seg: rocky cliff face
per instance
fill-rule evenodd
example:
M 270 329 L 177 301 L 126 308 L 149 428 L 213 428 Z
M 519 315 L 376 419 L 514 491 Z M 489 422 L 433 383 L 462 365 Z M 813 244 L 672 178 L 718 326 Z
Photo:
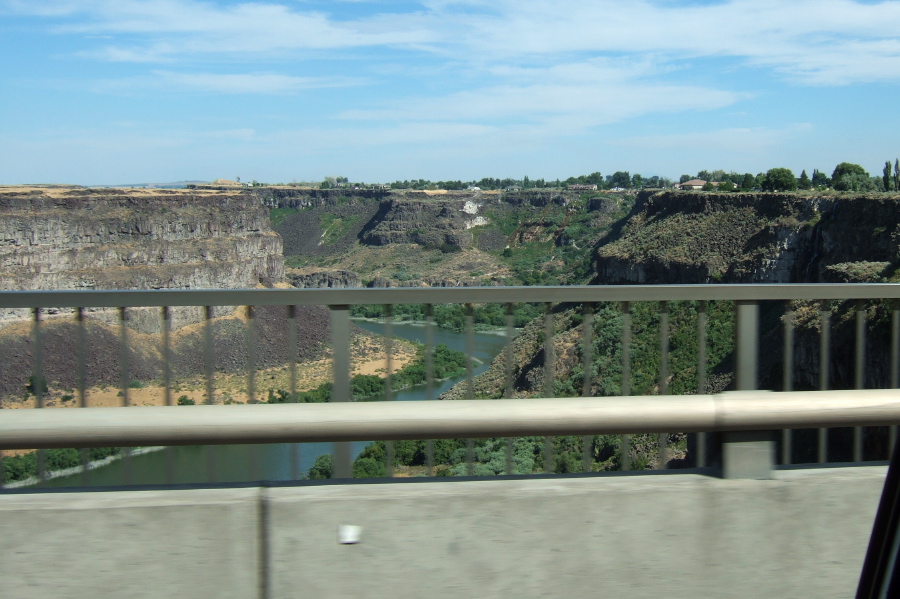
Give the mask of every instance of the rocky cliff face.
M 454 246 L 465 248 L 473 246 L 474 238 L 469 229 L 481 225 L 487 224 L 487 219 L 479 214 L 484 203 L 476 198 L 463 200 L 388 200 L 382 203 L 377 217 L 373 221 L 372 226 L 362 233 L 361 242 L 373 245 L 384 245 L 402 243 L 414 243 L 428 247 Z
M 252 288 L 285 280 L 281 239 L 269 226 L 268 209 L 256 198 L 242 192 L 150 190 L 115 190 L 16 188 L 0 191 L 0 290 Z M 160 327 L 159 315 L 156 310 L 133 309 L 129 326 L 139 331 L 152 332 Z M 193 307 L 173 309 L 173 327 L 200 321 L 203 312 Z M 9 310 L 0 315 L 0 320 L 7 325 L 28 316 L 25 310 Z M 115 313 L 93 310 L 92 319 L 113 322 L 117 317 Z M 216 315 L 229 310 L 219 308 Z
M 900 256 L 898 241 L 900 233 L 900 201 L 879 196 L 861 197 L 821 197 L 774 194 L 701 194 L 664 192 L 641 196 L 619 239 L 598 246 L 596 263 L 597 283 L 665 284 L 726 282 L 749 283 L 831 282 L 864 280 L 891 270 Z
M 357 288 L 362 286 L 360 276 L 355 272 L 343 270 L 326 270 L 326 271 L 303 269 L 288 269 L 286 276 L 293 287 L 302 289 L 309 288 Z
M 282 281 L 284 276 L 281 238 L 269 228 L 267 209 L 255 198 L 241 193 L 104 190 L 70 190 L 51 192 L 37 190 L 29 192 L 0 192 L 0 286 L 0 290 L 45 289 L 242 288 Z

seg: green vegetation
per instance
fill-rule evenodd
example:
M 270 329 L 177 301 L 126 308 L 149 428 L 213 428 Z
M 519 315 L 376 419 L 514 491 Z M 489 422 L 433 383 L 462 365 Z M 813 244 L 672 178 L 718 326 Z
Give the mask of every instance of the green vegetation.
M 477 476 L 492 476 L 504 474 L 528 474 L 545 472 L 546 437 L 521 437 L 513 439 L 497 438 L 477 439 L 473 441 L 473 462 L 472 475 Z M 434 455 L 433 472 L 436 476 L 469 476 L 467 439 L 439 439 L 432 442 Z M 587 436 L 587 469 L 593 472 L 619 470 L 622 465 L 620 437 L 613 435 Z M 553 437 L 552 471 L 559 474 L 584 472 L 585 467 L 585 438 L 578 436 Z M 387 476 L 387 442 L 377 441 L 366 447 L 353 462 L 353 474 L 355 478 L 374 478 Z M 393 441 L 393 467 L 419 468 L 420 475 L 427 475 L 427 441 L 417 440 Z M 657 435 L 632 435 L 631 442 L 630 468 L 641 470 L 652 466 L 651 456 L 657 446 Z M 670 449 L 676 454 L 686 449 L 686 438 L 680 436 L 674 439 Z M 321 475 L 326 469 L 314 466 L 310 471 L 309 478 L 328 478 Z M 508 455 L 511 459 L 512 470 L 508 471 Z M 322 459 L 324 465 L 332 462 Z
M 465 331 L 466 307 L 458 304 L 439 304 L 433 306 L 433 319 L 438 327 L 456 332 Z M 506 314 L 504 306 L 497 304 L 478 304 L 473 306 L 473 323 L 476 330 L 493 329 L 506 326 Z M 400 304 L 392 306 L 392 317 L 397 321 L 423 322 L 426 317 L 424 304 Z M 512 313 L 515 327 L 520 328 L 542 313 L 543 308 L 534 304 L 514 304 Z M 351 313 L 354 317 L 367 318 L 381 318 L 385 316 L 383 308 L 378 305 L 356 305 L 351 307 Z
M 314 464 L 310 469 L 307 476 L 312 480 L 331 479 L 333 475 L 333 458 L 329 453 L 318 457 Z
M 38 476 L 38 452 L 34 451 L 21 455 L 2 458 L 2 480 L 8 483 L 27 479 Z M 80 466 L 82 462 L 79 450 L 68 448 L 66 449 L 51 449 L 45 450 L 45 470 L 54 471 Z M 121 448 L 89 448 L 87 452 L 88 461 L 97 461 L 121 453 Z
M 300 209 L 294 208 L 273 208 L 269 214 L 270 223 L 273 228 L 279 225 L 290 215 L 300 212 Z
M 433 372 L 436 380 L 457 376 L 466 370 L 466 358 L 464 353 L 449 348 L 444 344 L 437 344 L 433 354 Z M 292 396 L 289 391 L 269 389 L 267 402 L 271 404 L 280 403 L 323 403 L 331 401 L 333 385 L 329 381 L 309 391 L 299 392 Z M 427 381 L 426 358 L 424 352 L 424 347 L 420 347 L 418 357 L 390 377 L 391 389 L 397 390 L 423 383 Z M 351 378 L 351 395 L 353 401 L 363 401 L 382 396 L 385 392 L 387 379 L 372 375 L 357 375 Z
M 669 321 L 669 372 L 667 392 L 673 394 L 696 393 L 699 386 L 697 367 L 698 338 L 697 331 L 699 303 L 674 301 L 666 304 Z M 595 307 L 592 355 L 592 394 L 602 396 L 622 394 L 622 337 L 623 315 L 619 303 L 604 303 Z M 632 373 L 629 394 L 659 394 L 660 363 L 659 330 L 662 305 L 654 302 L 635 303 L 631 312 L 632 343 L 631 348 Z M 512 473 L 525 474 L 545 471 L 545 437 L 525 437 L 510 440 L 497 438 L 474 440 L 473 472 L 477 477 L 507 473 L 507 443 L 511 443 Z M 720 390 L 728 384 L 734 332 L 732 302 L 708 302 L 707 309 L 707 390 Z M 467 441 L 462 439 L 434 440 L 434 475 L 463 476 L 468 474 Z M 620 438 L 614 434 L 588 437 L 587 462 L 589 471 L 618 470 L 622 465 Z M 552 471 L 558 473 L 581 472 L 585 466 L 585 446 L 583 437 L 565 436 L 553 438 Z M 378 477 L 387 475 L 387 444 L 378 441 L 365 449 L 354 462 L 353 470 L 356 477 Z M 423 475 L 427 464 L 427 441 L 396 441 L 393 445 L 393 462 L 396 467 L 418 468 Z M 658 442 L 656 434 L 631 436 L 630 468 L 645 469 L 656 465 Z M 583 376 L 579 347 L 577 364 L 564 376 L 555 381 L 554 396 L 581 396 Z M 673 435 L 669 440 L 669 453 L 674 457 L 683 456 L 687 446 L 686 435 Z M 563 321 L 575 327 L 583 321 L 575 309 L 567 309 Z
M 26 386 L 26 392 L 37 395 L 38 393 L 45 394 L 48 392 L 49 388 L 45 379 L 31 375 L 28 379 L 28 383 Z
M 786 168 L 774 168 L 767 171 L 761 187 L 765 191 L 793 191 L 797 189 L 798 183 L 792 171 Z
M 699 306 L 696 302 L 674 301 L 666 304 L 669 322 L 669 364 L 668 393 L 673 394 L 697 393 L 698 311 Z M 593 394 L 600 396 L 619 396 L 622 391 L 622 336 L 623 314 L 618 303 L 606 303 L 597 305 L 594 320 L 591 381 Z M 660 353 L 659 329 L 662 306 L 653 302 L 638 302 L 633 305 L 631 312 L 631 324 L 632 334 L 630 395 L 651 395 L 659 392 Z M 707 372 L 714 376 L 720 371 L 727 370 L 729 358 L 733 350 L 733 303 L 725 301 L 708 302 L 707 339 Z M 581 396 L 583 376 L 581 354 L 579 350 L 579 362 L 565 379 L 555 381 L 554 396 Z
M 342 218 L 328 213 L 323 213 L 320 222 L 320 226 L 323 232 L 322 243 L 328 245 L 335 243 L 348 233 L 361 218 L 357 215 L 347 216 Z

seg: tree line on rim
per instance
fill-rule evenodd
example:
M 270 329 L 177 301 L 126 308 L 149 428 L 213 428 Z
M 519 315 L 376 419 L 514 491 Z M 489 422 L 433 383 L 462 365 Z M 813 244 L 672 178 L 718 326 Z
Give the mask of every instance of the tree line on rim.
M 679 184 L 696 179 L 704 181 L 703 191 L 747 191 L 756 190 L 769 191 L 822 190 L 830 188 L 839 191 L 870 192 L 883 192 L 900 191 L 900 159 L 895 160 L 892 170 L 890 161 L 886 161 L 882 176 L 872 176 L 860 165 L 843 161 L 834 168 L 831 177 L 815 168 L 811 178 L 804 169 L 798 178 L 789 168 L 777 167 L 756 175 L 749 173 L 742 174 L 734 172 L 726 173 L 721 170 L 712 171 L 700 170 L 696 176 L 685 174 L 680 177 Z
M 891 166 L 891 162 L 886 160 L 882 177 L 872 176 L 861 166 L 853 163 L 843 162 L 836 166 L 830 177 L 824 172 L 814 169 L 811 178 L 804 169 L 797 178 L 790 169 L 778 167 L 759 174 L 701 170 L 696 175 L 682 174 L 678 184 L 696 179 L 706 182 L 705 191 L 750 191 L 754 190 L 773 191 L 784 191 L 834 188 L 838 191 L 900 191 L 900 158 Z M 599 171 L 584 175 L 572 176 L 565 179 L 531 179 L 526 175 L 522 179 L 485 177 L 479 180 L 464 181 L 460 180 L 433 181 L 426 179 L 398 180 L 380 187 L 393 189 L 461 191 L 476 188 L 483 190 L 539 189 L 556 190 L 565 190 L 572 185 L 596 185 L 598 190 L 669 188 L 675 185 L 674 181 L 657 175 L 645 177 L 638 173 L 632 174 L 628 171 L 617 171 L 610 175 L 603 175 Z M 329 176 L 318 184 L 310 182 L 299 184 L 306 186 L 317 186 L 324 189 L 363 188 L 373 185 L 365 182 L 352 182 L 346 176 Z M 253 186 L 263 186 L 267 184 L 253 181 Z

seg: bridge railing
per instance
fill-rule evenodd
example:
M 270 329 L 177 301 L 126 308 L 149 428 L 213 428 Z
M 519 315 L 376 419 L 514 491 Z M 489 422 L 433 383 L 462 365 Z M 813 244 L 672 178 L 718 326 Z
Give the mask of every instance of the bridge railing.
M 660 433 L 658 465 L 666 467 L 667 432 L 697 432 L 695 466 L 708 467 L 706 432 L 726 431 L 721 461 L 727 476 L 764 476 L 774 463 L 772 429 L 782 429 L 780 463 L 791 463 L 791 428 L 818 427 L 817 461 L 828 461 L 828 427 L 854 426 L 853 461 L 888 458 L 876 456 L 863 456 L 863 425 L 889 426 L 889 447 L 895 442 L 898 413 L 893 391 L 866 390 L 867 302 L 887 300 L 890 319 L 874 324 L 889 342 L 889 388 L 897 388 L 900 374 L 900 284 L 820 285 L 703 285 L 449 288 L 87 291 L 1 292 L 0 309 L 10 315 L 30 311 L 31 374 L 29 386 L 38 408 L 45 407 L 46 381 L 43 346 L 47 316 L 73 322 L 77 404 L 89 408 L 86 322 L 96 310 L 113 309 L 119 332 L 118 376 L 122 406 L 130 406 L 130 314 L 137 309 L 156 309 L 160 324 L 158 337 L 162 385 L 166 407 L 173 404 L 171 359 L 173 307 L 196 307 L 201 313 L 203 367 L 207 403 L 217 403 L 213 323 L 217 308 L 245 306 L 247 392 L 254 399 L 257 389 L 255 310 L 263 306 L 284 306 L 290 376 L 291 396 L 296 394 L 298 306 L 325 306 L 330 312 L 332 347 L 332 405 L 214 406 L 182 411 L 167 407 L 124 410 L 0 410 L 0 449 L 29 448 L 271 442 L 334 441 L 335 477 L 351 477 L 350 440 L 581 434 L 622 434 L 622 467 L 627 470 L 629 433 Z M 351 404 L 351 305 L 424 304 L 428 397 L 433 397 L 434 305 L 464 304 L 468 346 L 466 399 L 474 400 L 471 342 L 476 304 L 505 304 L 507 343 L 514 338 L 512 307 L 522 302 L 544 304 L 543 399 L 486 401 Z M 597 304 L 615 302 L 621 309 L 621 398 L 592 398 L 593 318 Z M 697 302 L 697 395 L 668 397 L 670 330 L 668 302 Z M 707 339 L 708 301 L 733 300 L 735 337 L 734 386 L 742 395 L 707 394 Z M 582 399 L 554 398 L 554 308 L 562 304 L 579 308 L 584 318 L 581 329 Z M 631 309 L 636 302 L 655 302 L 658 311 L 659 371 L 655 397 L 631 397 L 632 350 Z M 792 393 L 795 372 L 793 303 L 797 300 L 817 302 L 819 337 L 819 390 Z M 855 392 L 828 392 L 831 357 L 831 305 L 833 301 L 854 301 L 855 335 L 853 375 Z M 760 303 L 784 302 L 781 394 L 749 393 L 757 390 L 760 351 Z M 513 395 L 512 352 L 507 352 L 505 398 Z M 386 360 L 390 372 L 392 343 L 386 342 Z M 473 444 L 469 441 L 468 462 L 471 473 Z M 552 455 L 547 455 L 544 468 L 552 469 Z M 386 309 L 388 332 L 391 310 Z

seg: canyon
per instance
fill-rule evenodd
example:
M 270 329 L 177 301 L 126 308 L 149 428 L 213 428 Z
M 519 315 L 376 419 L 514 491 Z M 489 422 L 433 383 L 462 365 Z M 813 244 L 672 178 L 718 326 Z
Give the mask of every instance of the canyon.
M 900 252 L 898 198 L 884 194 L 731 194 L 654 191 L 624 194 L 531 190 L 497 193 L 476 191 L 439 193 L 409 191 L 279 188 L 152 190 L 25 187 L 0 189 L 0 289 L 166 289 L 183 288 L 467 286 L 525 284 L 619 284 L 864 282 L 893 281 Z M 798 382 L 812 386 L 815 379 L 815 321 L 798 320 Z M 539 348 L 520 349 L 517 361 L 532 366 L 521 393 L 540 386 Z M 140 334 L 158 333 L 159 316 L 135 310 L 128 325 Z M 184 308 L 175 315 L 176 330 L 201 321 L 201 310 Z M 327 341 L 327 313 L 313 318 L 315 347 Z M 835 384 L 844 384 L 848 375 L 841 361 L 842 344 L 835 343 Z M 835 336 L 840 341 L 850 334 L 842 307 L 836 307 Z M 885 378 L 886 365 L 876 356 L 869 383 L 877 387 Z M 29 314 L 7 309 L 0 323 L 21 323 Z M 116 315 L 96 310 L 89 315 L 98 323 L 113 324 Z M 560 324 L 560 356 L 575 326 Z M 273 333 L 284 324 L 282 315 L 273 314 Z M 217 310 L 216 318 L 228 318 L 231 308 Z M 20 377 L 8 377 L 8 387 L 21 384 Z

